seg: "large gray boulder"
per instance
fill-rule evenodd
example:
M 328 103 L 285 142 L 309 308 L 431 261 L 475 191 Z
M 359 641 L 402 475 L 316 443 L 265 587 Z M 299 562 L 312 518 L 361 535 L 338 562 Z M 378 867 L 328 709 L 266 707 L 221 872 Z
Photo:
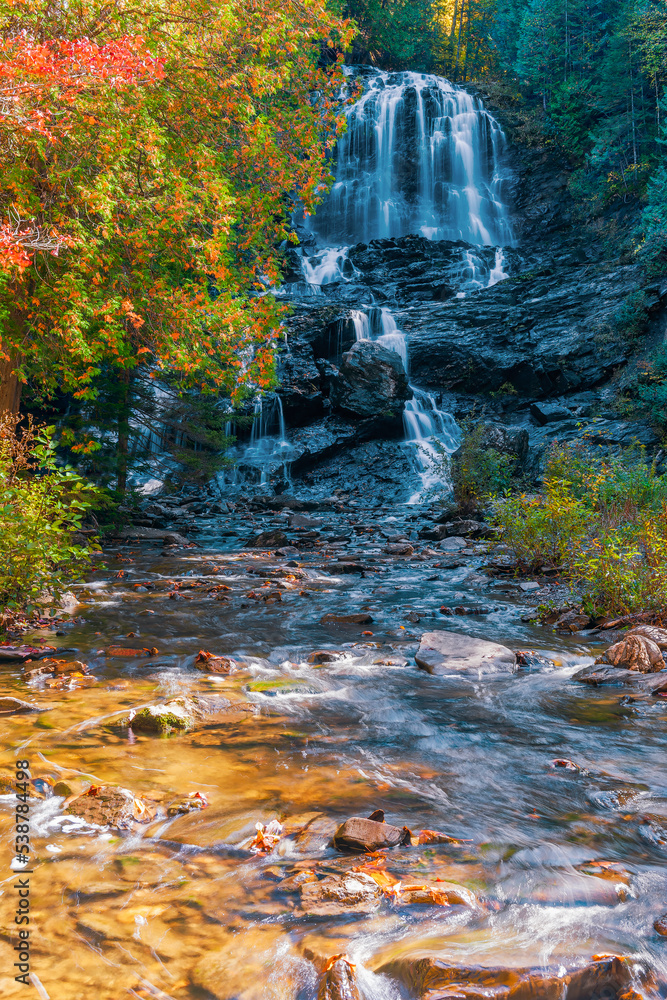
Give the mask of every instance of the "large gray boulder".
M 401 358 L 398 354 L 375 342 L 369 341 L 358 341 L 343 357 L 338 375 L 334 380 L 331 391 L 332 403 L 340 410 L 358 417 L 368 417 L 401 413 L 406 400 L 412 396 Z
M 513 651 L 502 645 L 451 631 L 440 630 L 426 633 L 422 636 L 419 649 L 415 656 L 417 666 L 431 674 L 470 673 L 486 673 L 513 672 L 516 665 L 516 657 Z

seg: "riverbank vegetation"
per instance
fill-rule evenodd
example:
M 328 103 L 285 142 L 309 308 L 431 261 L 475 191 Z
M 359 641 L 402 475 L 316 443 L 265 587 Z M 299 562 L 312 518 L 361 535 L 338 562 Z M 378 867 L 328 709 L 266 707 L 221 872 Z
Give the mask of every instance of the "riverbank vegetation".
M 463 444 L 453 463 L 454 496 L 463 514 L 482 509 L 498 531 L 498 540 L 508 548 L 515 573 L 555 576 L 580 593 L 586 613 L 620 615 L 667 607 L 667 475 L 659 473 L 642 448 L 632 448 L 613 456 L 602 457 L 585 441 L 575 444 L 554 444 L 545 459 L 543 479 L 539 488 L 506 479 L 509 468 L 507 456 L 482 446 L 485 429 L 481 421 L 465 429 Z
M 42 604 L 51 604 L 89 567 L 92 550 L 79 533 L 84 518 L 99 497 L 99 493 L 73 469 L 58 462 L 51 428 L 35 426 L 30 420 L 21 427 L 16 417 L 7 414 L 0 418 L 0 627 L 5 616 L 22 611 L 33 612 Z

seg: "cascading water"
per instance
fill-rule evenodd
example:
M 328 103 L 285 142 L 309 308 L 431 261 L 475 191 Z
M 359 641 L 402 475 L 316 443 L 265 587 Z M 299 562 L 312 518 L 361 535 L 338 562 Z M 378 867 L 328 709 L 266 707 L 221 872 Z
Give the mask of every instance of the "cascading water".
M 347 111 L 347 129 L 338 143 L 335 183 L 328 197 L 308 225 L 327 244 L 339 245 L 418 233 L 433 239 L 464 240 L 468 243 L 501 246 L 513 242 L 504 196 L 508 175 L 505 165 L 505 137 L 501 128 L 479 99 L 439 77 L 411 72 L 397 73 L 376 72 L 368 81 L 364 95 Z
M 281 400 L 278 394 L 273 393 L 258 398 L 255 402 L 250 442 L 243 452 L 241 463 L 243 467 L 255 471 L 261 484 L 266 484 L 272 474 L 279 473 L 283 479 L 289 481 L 289 469 L 293 454 L 293 449 L 288 440 Z
M 406 404 L 403 415 L 407 447 L 411 449 L 422 486 L 410 499 L 408 503 L 416 503 L 432 488 L 442 481 L 444 465 L 448 457 L 460 444 L 460 432 L 454 419 L 450 414 L 439 409 L 434 396 L 411 385 L 413 396 Z M 361 311 L 354 311 L 351 316 L 357 341 L 372 339 L 372 332 L 378 332 L 375 340 L 389 350 L 395 351 L 401 358 L 407 374 L 408 371 L 408 348 L 406 336 L 399 329 L 392 313 L 387 307 L 375 308 L 370 315 Z

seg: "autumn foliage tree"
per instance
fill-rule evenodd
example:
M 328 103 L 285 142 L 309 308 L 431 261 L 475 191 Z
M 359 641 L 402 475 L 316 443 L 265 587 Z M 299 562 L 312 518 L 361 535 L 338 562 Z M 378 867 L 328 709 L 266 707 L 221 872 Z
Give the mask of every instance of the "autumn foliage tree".
M 339 67 L 320 68 L 322 45 L 345 45 L 350 35 L 345 21 L 331 19 L 325 0 L 146 0 L 142 5 L 85 0 L 61 6 L 46 0 L 0 0 L 0 311 L 4 393 L 0 406 L 17 405 L 11 378 L 32 379 L 48 392 L 60 388 L 82 398 L 93 393 L 102 365 L 115 364 L 120 382 L 129 386 L 139 364 L 175 370 L 233 393 L 243 384 L 264 385 L 271 379 L 272 344 L 280 323 L 281 307 L 265 290 L 280 278 L 280 243 L 291 239 L 290 210 L 296 197 L 311 211 L 329 177 L 324 152 L 335 143 L 338 127 Z

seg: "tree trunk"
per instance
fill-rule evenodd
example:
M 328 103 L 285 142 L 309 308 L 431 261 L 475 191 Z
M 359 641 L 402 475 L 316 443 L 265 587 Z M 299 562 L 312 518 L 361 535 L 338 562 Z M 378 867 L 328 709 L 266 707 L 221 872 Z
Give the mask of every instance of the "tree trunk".
M 10 356 L 9 360 L 0 359 L 0 415 L 6 413 L 17 414 L 19 410 L 22 388 L 22 384 L 19 380 L 14 370 L 20 362 L 16 356 Z
M 450 30 L 448 48 L 448 57 L 449 65 L 448 70 L 450 75 L 454 76 L 454 46 L 456 29 L 456 25 L 458 14 L 458 0 L 454 0 L 454 10 L 452 22 Z
M 453 77 L 455 82 L 457 80 L 460 54 L 461 40 L 462 29 L 465 6 L 465 0 L 461 0 L 461 4 L 459 16 L 459 21 L 456 52 Z
M 128 460 L 132 387 L 134 373 L 127 369 L 123 369 L 119 374 L 121 389 L 119 397 L 119 403 L 117 427 L 117 490 L 122 495 L 126 494 L 127 480 Z

